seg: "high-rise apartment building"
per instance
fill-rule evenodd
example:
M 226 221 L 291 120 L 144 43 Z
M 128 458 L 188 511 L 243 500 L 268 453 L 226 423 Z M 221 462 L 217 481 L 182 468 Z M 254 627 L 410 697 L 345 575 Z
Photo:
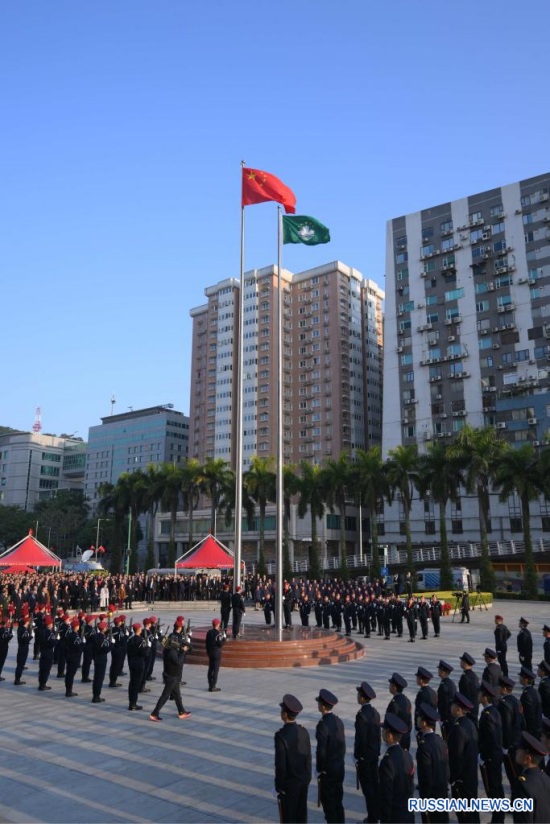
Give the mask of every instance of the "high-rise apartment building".
M 341 262 L 333 262 L 297 274 L 281 271 L 283 298 L 283 450 L 285 463 L 297 464 L 303 459 L 315 464 L 381 441 L 382 350 L 382 303 L 384 295 L 377 285 Z M 237 371 L 239 328 L 239 281 L 230 278 L 204 290 L 209 302 L 192 310 L 193 332 L 190 414 L 191 426 L 189 454 L 202 462 L 209 458 L 222 458 L 235 465 L 236 408 L 233 385 Z M 243 463 L 246 470 L 253 455 L 269 457 L 277 455 L 277 328 L 279 279 L 275 265 L 245 273 L 243 304 Z
M 474 427 L 495 426 L 511 444 L 531 443 L 537 447 L 550 429 L 550 174 L 545 174 L 391 220 L 387 226 L 383 443 L 384 453 L 400 444 L 418 444 L 420 451 L 437 438 L 449 442 L 467 422 Z M 500 507 L 496 499 L 492 503 L 493 539 L 509 537 L 519 524 L 512 502 Z M 452 512 L 453 533 L 475 540 L 478 530 L 476 506 L 466 513 L 463 507 Z M 416 537 L 436 532 L 428 504 L 421 501 L 414 521 Z M 399 539 L 398 517 L 386 525 L 386 540 Z M 549 520 L 541 509 L 542 527 L 534 524 L 537 533 Z
M 82 490 L 84 485 L 84 474 L 86 458 L 86 443 L 79 439 L 29 432 L 17 432 L 13 431 L 0 436 L 0 505 L 10 505 L 17 506 L 31 512 L 38 501 L 53 497 L 60 490 Z

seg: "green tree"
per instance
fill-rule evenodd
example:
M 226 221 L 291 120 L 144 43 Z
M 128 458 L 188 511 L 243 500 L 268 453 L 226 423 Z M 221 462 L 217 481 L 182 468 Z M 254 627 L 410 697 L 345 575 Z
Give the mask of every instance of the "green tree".
M 448 446 L 436 440 L 430 444 L 426 452 L 418 458 L 418 485 L 420 497 L 431 496 L 438 505 L 439 512 L 441 589 L 448 590 L 453 589 L 453 575 L 448 543 L 446 512 L 448 501 L 458 501 L 460 487 L 463 480 L 462 474 L 458 459 L 451 457 Z
M 119 487 L 110 483 L 103 483 L 99 488 L 100 499 L 98 503 L 98 515 L 105 518 L 110 517 L 113 523 L 113 536 L 112 545 L 110 548 L 110 572 L 115 573 L 120 572 L 123 548 L 126 544 L 127 530 L 125 526 L 126 512 L 125 508 L 126 502 L 123 498 Z M 93 539 L 95 542 L 95 535 Z
M 382 499 L 390 497 L 390 491 L 385 463 L 382 459 L 380 447 L 375 446 L 366 451 L 358 448 L 351 470 L 352 480 L 351 486 L 354 491 L 354 499 L 359 506 L 366 506 L 369 515 L 372 562 L 371 572 L 373 577 L 378 577 L 380 573 L 380 563 L 378 535 L 378 508 Z
M 69 557 L 76 546 L 78 535 L 85 526 L 89 517 L 87 504 L 82 491 L 78 490 L 59 490 L 55 496 L 38 502 L 34 509 L 34 517 L 38 524 L 38 533 L 37 538 L 43 543 L 52 547 L 61 557 Z
M 416 445 L 400 445 L 388 452 L 389 458 L 387 466 L 388 480 L 392 494 L 397 492 L 401 501 L 405 522 L 405 526 L 407 561 L 407 568 L 413 576 L 415 572 L 413 556 L 410 520 L 414 491 L 418 481 L 417 469 L 418 455 Z
M 188 514 L 189 535 L 188 536 L 188 548 L 191 549 L 194 544 L 194 529 L 193 516 L 199 502 L 200 492 L 200 479 L 202 468 L 199 462 L 195 459 L 187 459 L 181 467 L 182 471 L 182 485 L 183 511 Z
M 328 459 L 323 468 L 323 480 L 327 504 L 332 512 L 337 508 L 340 516 L 340 574 L 343 579 L 348 578 L 346 542 L 346 502 L 351 484 L 351 468 L 348 453 L 342 453 L 337 460 Z
M 229 501 L 234 500 L 234 494 L 231 490 L 231 486 L 234 485 L 234 475 L 226 461 L 221 458 L 217 459 L 209 458 L 202 467 L 198 480 L 200 490 L 209 498 L 211 507 L 211 518 L 210 531 L 212 535 L 216 535 L 216 520 L 217 514 L 224 506 Z M 236 515 L 241 518 L 241 512 Z
M 502 453 L 494 470 L 493 481 L 494 488 L 500 491 L 500 501 L 506 501 L 511 495 L 517 495 L 521 503 L 522 521 L 526 570 L 524 584 L 524 590 L 527 597 L 531 599 L 536 598 L 538 594 L 537 574 L 533 554 L 530 517 L 530 502 L 536 500 L 543 491 L 545 482 L 541 474 L 541 468 L 534 449 L 530 444 L 525 444 L 515 448 L 505 448 Z
M 302 461 L 299 468 L 298 485 L 299 500 L 298 507 L 298 516 L 303 519 L 309 510 L 311 521 L 310 579 L 317 580 L 321 579 L 321 571 L 319 563 L 319 555 L 317 521 L 324 518 L 326 501 L 324 487 L 324 479 L 321 467 Z
M 259 508 L 259 546 L 258 571 L 259 575 L 265 575 L 267 571 L 265 553 L 265 520 L 267 501 L 275 501 L 276 491 L 276 476 L 272 469 L 273 459 L 253 456 L 250 463 L 250 468 L 245 472 L 243 480 L 244 486 Z
M 161 511 L 170 513 L 170 531 L 168 551 L 168 567 L 175 567 L 177 551 L 176 546 L 176 539 L 177 513 L 181 503 L 182 491 L 183 473 L 181 467 L 174 464 L 166 463 L 162 465 L 160 482 L 162 489 L 160 500 Z
M 34 515 L 17 506 L 7 505 L 0 505 L 0 545 L 4 550 L 12 546 L 26 536 L 31 528 L 35 528 L 36 519 Z
M 146 570 L 156 567 L 156 562 L 154 548 L 154 530 L 155 518 L 162 499 L 164 484 L 164 475 L 161 468 L 154 464 L 148 464 L 145 474 L 145 479 L 146 487 L 143 500 L 143 505 L 144 509 L 147 513 L 147 527 L 146 531 L 147 545 L 147 551 L 145 563 Z
M 299 492 L 299 480 L 292 466 L 288 465 L 283 465 L 283 561 L 283 576 L 287 581 L 293 576 L 292 566 L 290 561 L 289 542 L 289 531 L 291 504 L 292 497 Z

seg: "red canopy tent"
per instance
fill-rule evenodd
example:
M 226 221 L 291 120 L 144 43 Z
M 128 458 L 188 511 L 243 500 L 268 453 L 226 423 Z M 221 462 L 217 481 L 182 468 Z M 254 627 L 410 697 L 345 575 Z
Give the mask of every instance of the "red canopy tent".
M 175 569 L 194 568 L 227 569 L 234 567 L 234 553 L 217 539 L 213 535 L 208 535 L 197 544 L 177 559 L 175 565 Z
M 61 559 L 33 536 L 33 532 L 31 529 L 28 535 L 15 544 L 0 555 L 0 567 L 46 567 L 61 567 L 62 563 Z
M 34 569 L 25 565 L 17 566 L 19 565 L 14 565 L 9 567 L 4 568 L 0 568 L 0 572 L 6 574 L 31 574 L 35 572 Z

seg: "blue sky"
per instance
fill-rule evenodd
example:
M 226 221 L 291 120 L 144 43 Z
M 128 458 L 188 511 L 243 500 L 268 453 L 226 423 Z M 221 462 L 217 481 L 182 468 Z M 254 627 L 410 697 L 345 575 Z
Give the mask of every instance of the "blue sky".
M 4 0 L 0 5 L 0 323 L 1 357 L 0 424 L 29 430 L 39 404 L 45 432 L 86 434 L 110 409 L 111 394 L 116 396 L 115 412 L 168 402 L 188 414 L 191 335 L 190 309 L 205 302 L 204 288 L 239 272 L 240 161 L 278 175 L 297 195 L 297 212 L 315 216 L 330 228 L 333 241 L 326 247 L 285 246 L 283 264 L 295 272 L 338 258 L 384 286 L 385 224 L 390 218 L 549 170 L 548 40 L 550 6 L 546 0 L 464 0 L 460 2 L 335 0 L 241 0 L 192 3 L 181 0 L 52 0 Z M 276 260 L 276 205 L 247 206 L 246 269 L 268 265 Z

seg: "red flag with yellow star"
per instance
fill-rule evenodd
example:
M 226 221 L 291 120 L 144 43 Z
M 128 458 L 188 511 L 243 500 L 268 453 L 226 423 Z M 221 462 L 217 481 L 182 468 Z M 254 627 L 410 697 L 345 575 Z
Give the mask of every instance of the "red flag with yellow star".
M 292 190 L 274 175 L 260 170 L 249 168 L 242 168 L 242 207 L 268 201 L 275 201 L 281 204 L 287 213 L 294 214 L 295 210 L 296 198 Z

